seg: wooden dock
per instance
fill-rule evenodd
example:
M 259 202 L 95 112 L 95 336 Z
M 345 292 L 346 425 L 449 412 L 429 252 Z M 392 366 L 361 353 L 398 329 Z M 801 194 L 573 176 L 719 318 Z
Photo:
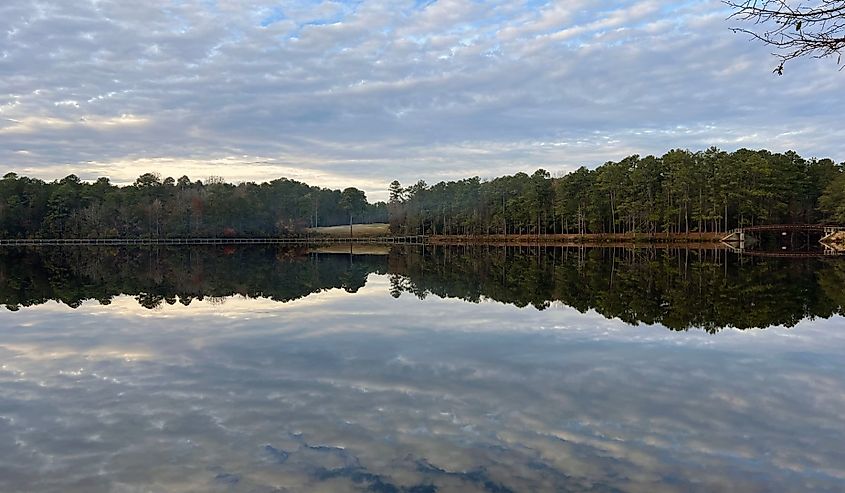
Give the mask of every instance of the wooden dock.
M 823 234 L 823 239 L 828 237 L 837 232 L 841 231 L 845 231 L 845 227 L 822 224 L 766 224 L 768 225 L 747 226 L 736 228 L 728 232 L 728 234 L 722 238 L 722 241 L 728 243 L 744 243 L 746 234 L 764 232 L 785 234 L 791 232 L 819 232 Z
M 396 244 L 419 245 L 426 244 L 426 238 L 423 234 L 414 236 L 370 237 L 331 237 L 325 236 L 242 238 L 225 237 L 197 238 L 50 238 L 6 239 L 0 238 L 0 246 L 154 246 L 207 245 L 287 245 L 298 246 L 337 244 Z

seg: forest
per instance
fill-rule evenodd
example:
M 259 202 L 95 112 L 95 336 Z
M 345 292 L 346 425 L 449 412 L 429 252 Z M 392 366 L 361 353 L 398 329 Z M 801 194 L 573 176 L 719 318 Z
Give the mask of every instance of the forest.
M 779 153 L 741 149 L 731 153 L 712 148 L 705 151 L 672 150 L 660 157 L 634 155 L 590 169 L 583 167 L 557 178 L 541 168 L 532 174 L 519 173 L 490 180 L 481 180 L 477 177 L 428 185 L 422 181 L 405 188 L 397 180 L 390 184 L 388 206 L 392 231 L 398 232 L 421 232 L 452 235 L 511 234 L 662 233 L 719 232 L 747 225 L 793 223 L 826 223 L 845 224 L 845 163 L 837 164 L 830 159 L 805 159 L 793 152 Z
M 141 176 L 130 186 L 115 186 L 105 177 L 89 184 L 72 175 L 52 183 L 7 173 L 0 182 L 0 238 L 97 238 L 300 235 L 311 227 L 358 223 L 389 222 L 393 234 L 483 235 L 488 234 L 687 233 L 724 231 L 741 226 L 771 223 L 827 223 L 845 225 L 845 163 L 836 164 L 832 159 L 805 159 L 791 151 L 780 153 L 742 149 L 730 153 L 712 148 L 705 151 L 672 150 L 660 157 L 634 155 L 590 169 L 582 167 L 573 172 L 553 177 L 545 169 L 484 180 L 477 177 L 428 185 L 423 180 L 406 187 L 394 180 L 389 186 L 389 202 L 368 203 L 364 192 L 355 188 L 330 190 L 283 178 L 263 183 L 230 184 L 213 177 L 204 182 L 160 177 L 150 172 Z
M 387 210 L 385 202 L 367 203 L 365 192 L 351 187 L 341 191 L 317 187 L 283 178 L 259 184 L 248 182 L 235 185 L 213 177 L 204 181 L 192 181 L 187 177 L 162 179 L 154 173 L 143 174 L 130 187 L 112 185 L 107 177 L 91 183 L 84 182 L 74 175 L 50 183 L 9 173 L 0 180 L 0 238 L 92 238 L 247 236 L 276 236 L 302 234 L 306 228 L 351 223 L 387 222 Z

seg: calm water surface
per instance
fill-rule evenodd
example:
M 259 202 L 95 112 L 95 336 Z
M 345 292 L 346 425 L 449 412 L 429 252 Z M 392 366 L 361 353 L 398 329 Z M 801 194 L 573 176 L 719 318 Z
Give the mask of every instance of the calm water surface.
M 253 248 L 239 249 L 210 248 L 169 250 L 0 250 L 0 393 L 0 492 L 285 492 L 289 491 L 462 492 L 573 491 L 598 492 L 767 491 L 845 491 L 845 317 L 845 263 L 840 259 L 743 259 L 712 251 L 601 250 L 453 248 L 374 251 L 360 255 Z

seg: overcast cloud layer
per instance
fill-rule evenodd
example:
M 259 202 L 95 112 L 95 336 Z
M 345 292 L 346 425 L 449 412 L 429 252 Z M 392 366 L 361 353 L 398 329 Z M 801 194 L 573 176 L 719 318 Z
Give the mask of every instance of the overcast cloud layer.
M 108 174 L 116 182 L 129 182 L 142 172 L 261 181 L 286 176 L 329 187 L 358 186 L 380 199 L 390 179 L 434 181 L 476 175 L 488 177 L 543 167 L 555 173 L 633 154 L 661 153 L 670 148 L 745 147 L 798 151 L 801 155 L 843 159 L 843 75 L 832 60 L 805 60 L 789 65 L 783 78 L 770 73 L 776 62 L 765 48 L 731 32 L 726 10 L 718 0 L 572 0 L 564 2 L 508 1 L 285 2 L 220 0 L 74 1 L 3 0 L 0 15 L 0 168 L 52 180 L 72 172 L 87 180 Z

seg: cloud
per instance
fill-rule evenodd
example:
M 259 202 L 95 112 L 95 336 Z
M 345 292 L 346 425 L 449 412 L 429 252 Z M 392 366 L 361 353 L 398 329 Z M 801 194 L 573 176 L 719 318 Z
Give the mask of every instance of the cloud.
M 232 180 L 273 179 L 281 169 L 249 165 L 258 157 L 296 169 L 320 186 L 357 181 L 378 199 L 391 179 L 435 181 L 477 174 L 488 176 L 542 168 L 564 171 L 633 153 L 660 153 L 673 147 L 762 147 L 842 160 L 840 143 L 845 137 L 838 123 L 845 97 L 839 91 L 841 75 L 831 61 L 799 61 L 784 78 L 770 75 L 773 60 L 764 48 L 728 31 L 727 13 L 718 0 L 671 1 L 483 2 L 390 2 L 152 1 L 130 7 L 119 1 L 41 2 L 9 0 L 0 7 L 0 36 L 5 37 L 0 54 L 0 162 L 6 168 L 52 179 L 70 171 L 87 177 L 105 170 L 121 177 L 138 172 L 131 163 L 147 162 L 163 175 L 180 176 L 200 161 Z M 226 166 L 234 157 L 245 156 L 233 170 Z

